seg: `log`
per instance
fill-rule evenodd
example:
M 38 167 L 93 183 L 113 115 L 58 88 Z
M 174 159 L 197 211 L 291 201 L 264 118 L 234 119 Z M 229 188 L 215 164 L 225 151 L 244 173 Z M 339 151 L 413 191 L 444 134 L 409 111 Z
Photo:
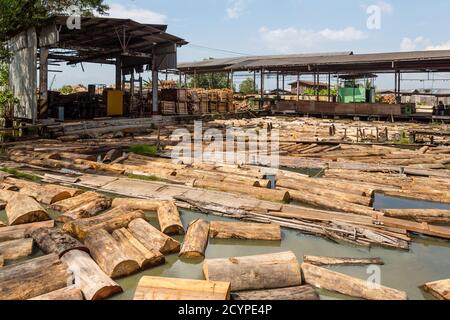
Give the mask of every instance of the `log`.
M 52 254 L 32 259 L 21 263 L 11 265 L 0 269 L 0 300 L 24 300 L 39 296 L 65 287 L 73 283 L 73 277 L 72 272 L 68 269 L 67 265 L 59 260 L 57 255 Z
M 79 289 L 74 286 L 68 286 L 70 287 L 63 288 L 43 295 L 29 299 L 30 300 L 52 301 L 75 301 L 84 300 L 83 295 L 80 289 Z
M 11 191 L 10 190 L 0 189 L 0 200 L 5 203 L 8 203 L 11 199 L 12 198 L 18 194 L 17 192 Z
M 54 210 L 55 210 L 63 212 L 67 212 L 74 209 L 79 207 L 87 203 L 95 200 L 101 198 L 105 198 L 99 194 L 95 192 L 86 192 L 82 194 L 56 203 L 55 203 L 50 207 Z
M 231 282 L 231 291 L 239 291 L 265 289 L 270 289 L 297 286 L 302 285 L 302 279 L 299 265 L 296 257 L 291 251 L 280 253 L 223 259 L 205 260 L 203 267 L 203 271 L 206 279 L 213 281 L 220 281 Z
M 180 300 L 195 300 L 199 301 L 214 300 L 230 300 L 230 282 L 224 282 L 197 280 L 179 279 L 173 278 L 151 277 L 147 276 L 141 278 L 138 285 L 135 293 L 134 300 L 167 300 L 171 301 Z
M 59 201 L 61 201 L 72 197 L 69 192 L 64 190 L 60 190 L 52 186 L 47 186 L 37 185 L 33 186 L 29 185 L 31 186 L 26 186 L 20 189 L 19 193 L 33 198 L 37 200 L 38 202 L 49 205 Z
M 212 221 L 210 225 L 210 237 L 217 239 L 230 239 L 253 240 L 281 241 L 281 229 L 279 225 L 275 224 L 248 223 L 234 222 Z
M 166 201 L 152 200 L 141 199 L 129 198 L 115 198 L 112 202 L 112 206 L 113 208 L 118 207 L 123 207 L 128 209 L 133 210 L 152 211 L 157 212 L 158 208 Z
M 7 261 L 16 260 L 31 255 L 33 250 L 33 239 L 26 238 L 28 239 L 22 239 L 0 242 L 0 254 L 6 262 Z
M 0 222 L 0 228 L 7 226 L 6 225 L 6 224 L 1 221 Z M 5 205 L 6 207 L 6 204 Z
M 61 259 L 64 262 L 68 265 L 70 270 L 72 270 L 75 280 L 75 287 L 81 290 L 86 300 L 100 300 L 105 299 L 117 293 L 122 293 L 122 288 L 102 271 L 99 267 L 85 251 L 74 250 L 65 254 Z
M 406 292 L 401 291 L 379 285 L 378 286 L 367 281 L 348 276 L 343 274 L 312 265 L 304 262 L 301 266 L 303 274 L 306 283 L 318 288 L 336 292 L 353 297 L 371 300 L 406 300 L 407 296 Z
M 360 258 L 338 258 L 324 257 L 312 256 L 304 255 L 304 263 L 313 264 L 311 265 L 320 266 L 345 265 L 349 266 L 368 265 L 384 265 L 384 262 L 379 258 L 366 258 L 368 259 Z
M 413 220 L 419 222 L 424 222 L 438 224 L 450 224 L 450 210 L 428 209 L 382 209 L 381 211 L 385 213 L 385 216 L 395 218 Z
M 0 255 L 0 267 L 3 267 L 4 263 L 4 259 L 2 255 Z
M 286 300 L 290 301 L 313 300 L 320 300 L 319 296 L 313 287 L 308 285 L 300 286 L 277 289 L 251 291 L 231 293 L 232 300 L 253 301 L 267 301 Z
M 66 223 L 66 222 L 80 219 L 89 218 L 94 216 L 101 212 L 110 208 L 111 204 L 111 199 L 104 197 L 98 197 L 78 207 L 72 209 L 64 213 L 56 219 L 60 222 Z
M 50 218 L 46 211 L 44 209 L 37 201 L 30 197 L 24 195 L 18 194 L 11 198 L 6 207 L 6 212 L 9 222 L 10 226 L 49 220 Z
M 45 253 L 48 254 L 52 253 L 56 254 L 61 258 L 63 255 L 72 250 L 80 250 L 89 253 L 89 249 L 85 246 L 79 241 L 67 233 L 60 229 L 56 228 L 41 228 L 31 232 L 31 236 L 34 240 L 39 248 Z
M 184 228 L 181 221 L 180 214 L 175 203 L 171 202 L 165 202 L 158 208 L 157 213 L 158 219 L 160 226 L 161 231 L 166 234 L 169 235 L 184 234 Z
M 208 239 L 210 227 L 210 223 L 207 221 L 198 219 L 191 222 L 188 229 L 184 242 L 179 255 L 180 257 L 189 258 L 204 257 L 206 248 L 208 243 Z
M 144 245 L 147 249 L 152 250 L 157 250 L 164 255 L 169 254 L 176 253 L 180 251 L 180 243 L 161 232 L 155 228 L 141 217 L 130 222 L 128 226 L 128 229 L 133 236 Z
M 165 258 L 159 251 L 155 250 L 149 250 L 141 243 L 140 243 L 127 229 L 124 228 L 116 230 L 111 234 L 116 241 L 121 250 L 134 260 L 137 261 L 141 269 L 146 269 L 161 265 L 165 263 Z
M 48 220 L 46 221 L 40 222 L 6 227 L 0 229 L 0 242 L 5 241 L 20 239 L 24 238 L 29 237 L 32 231 L 41 228 L 54 228 L 54 220 Z
M 140 267 L 139 263 L 128 256 L 126 252 L 123 252 L 112 236 L 104 229 L 97 229 L 89 232 L 86 237 L 84 243 L 89 249 L 92 257 L 104 272 L 110 277 L 114 279 L 132 274 L 138 271 Z
M 88 232 L 99 229 L 104 229 L 109 232 L 113 232 L 114 230 L 122 228 L 127 227 L 132 220 L 140 218 L 144 219 L 145 215 L 143 211 L 135 211 L 131 212 L 121 207 L 117 207 L 107 212 L 97 216 L 89 218 L 76 220 L 65 223 L 63 227 L 64 231 L 68 232 L 82 241 L 84 240 Z
M 121 150 L 117 149 L 113 149 L 109 151 L 108 151 L 105 156 L 102 163 L 109 164 L 123 155 L 123 153 Z
M 423 290 L 429 293 L 434 297 L 440 300 L 450 300 L 450 278 L 445 280 L 438 281 L 427 283 L 421 287 Z

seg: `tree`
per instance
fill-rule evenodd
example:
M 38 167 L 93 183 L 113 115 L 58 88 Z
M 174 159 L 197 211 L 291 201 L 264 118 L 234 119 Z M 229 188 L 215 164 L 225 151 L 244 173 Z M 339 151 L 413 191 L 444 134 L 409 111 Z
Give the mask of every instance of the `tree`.
M 196 88 L 213 89 L 222 89 L 229 88 L 228 75 L 227 73 L 210 73 L 208 74 L 202 74 L 196 75 L 194 80 L 194 76 L 188 76 L 188 87 L 191 88 L 198 87 Z
M 251 78 L 246 78 L 240 85 L 240 92 L 245 95 L 254 94 L 256 93 L 254 89 L 255 89 L 255 83 L 253 79 Z
M 73 87 L 69 85 L 67 85 L 63 86 L 61 89 L 57 90 L 63 95 L 66 95 L 74 93 L 74 91 Z

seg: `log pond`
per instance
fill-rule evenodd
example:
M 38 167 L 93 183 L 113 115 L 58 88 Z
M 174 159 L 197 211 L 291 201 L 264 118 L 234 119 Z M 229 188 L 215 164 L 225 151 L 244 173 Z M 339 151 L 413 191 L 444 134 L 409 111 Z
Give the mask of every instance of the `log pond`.
M 385 262 L 385 266 L 380 266 L 382 285 L 397 289 L 406 291 L 409 298 L 414 300 L 433 299 L 433 297 L 422 291 L 419 286 L 427 282 L 449 278 L 450 262 L 450 245 L 449 241 L 414 235 L 414 239 L 408 252 L 375 247 L 370 250 L 345 244 L 337 244 L 319 237 L 306 235 L 290 230 L 282 229 L 282 242 L 262 241 L 228 240 L 210 240 L 206 253 L 206 258 L 222 258 L 272 253 L 290 250 L 295 253 L 298 259 L 302 261 L 304 255 L 362 258 L 373 257 L 379 257 Z M 203 279 L 202 268 L 203 259 L 185 261 L 176 255 L 166 256 L 166 264 L 128 277 L 116 280 L 125 290 L 122 294 L 114 295 L 112 299 L 123 300 L 132 299 L 137 285 L 142 276 L 156 276 L 195 279 Z M 450 209 L 450 205 L 388 197 L 376 195 L 374 208 L 425 208 Z M 331 267 L 330 269 L 362 279 L 369 279 L 368 267 L 354 266 L 342 266 L 340 267 Z M 199 218 L 210 220 L 229 220 L 229 219 L 206 215 L 181 209 L 183 223 L 185 227 L 193 220 Z M 321 299 L 349 299 L 349 297 L 319 289 Z M 154 214 L 149 213 L 148 218 L 153 225 L 158 226 L 158 222 Z M 4 210 L 0 214 L 0 220 L 6 221 Z M 32 256 L 38 256 L 43 254 L 36 249 Z M 174 238 L 182 242 L 183 237 L 179 236 Z

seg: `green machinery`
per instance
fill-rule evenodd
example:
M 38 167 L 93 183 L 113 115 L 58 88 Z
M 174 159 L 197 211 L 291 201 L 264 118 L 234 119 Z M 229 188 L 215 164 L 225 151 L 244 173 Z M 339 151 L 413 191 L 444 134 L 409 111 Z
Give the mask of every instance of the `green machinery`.
M 375 103 L 376 99 L 375 86 L 373 85 L 376 75 L 370 74 L 353 74 L 351 75 L 342 75 L 338 77 L 339 81 L 338 98 L 338 102 L 343 103 Z

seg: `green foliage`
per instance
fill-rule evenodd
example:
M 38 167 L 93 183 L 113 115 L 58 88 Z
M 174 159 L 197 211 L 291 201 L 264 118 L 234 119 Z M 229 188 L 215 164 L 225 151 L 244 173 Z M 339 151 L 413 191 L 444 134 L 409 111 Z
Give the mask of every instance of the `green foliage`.
M 138 175 L 131 174 L 127 176 L 129 177 L 128 178 L 136 180 L 149 181 L 163 181 L 160 178 L 153 175 L 148 176 Z
M 61 94 L 66 95 L 74 93 L 74 91 L 73 87 L 69 85 L 66 85 L 64 86 L 60 89 L 58 90 Z
M 228 74 L 224 73 L 213 73 L 211 74 L 204 74 L 196 75 L 194 81 L 194 76 L 188 76 L 188 88 L 192 88 L 215 89 L 224 89 L 228 88 Z
M 311 88 L 307 88 L 304 92 L 304 95 L 309 96 L 317 96 L 317 90 L 315 90 Z M 328 89 L 321 89 L 323 90 L 319 90 L 318 95 L 321 96 L 328 96 Z M 335 88 L 331 88 L 330 90 L 330 94 L 331 96 L 335 96 L 337 95 L 337 91 Z
M 15 104 L 16 105 L 20 102 L 8 88 L 9 82 L 9 72 L 8 65 L 1 63 L 0 66 L 0 118 L 6 118 L 11 119 Z
M 10 174 L 18 178 L 24 179 L 35 182 L 41 182 L 42 180 L 40 177 L 30 174 L 22 172 L 12 168 L 4 167 L 0 167 L 0 171 Z
M 254 94 L 256 93 L 254 89 L 255 85 L 254 80 L 251 78 L 247 78 L 247 79 L 243 81 L 240 85 L 240 90 L 239 88 L 240 93 L 244 94 L 245 95 Z
M 130 152 L 141 155 L 151 155 L 153 156 L 157 154 L 158 153 L 158 149 L 157 146 L 151 145 L 134 145 L 129 148 L 129 150 Z

